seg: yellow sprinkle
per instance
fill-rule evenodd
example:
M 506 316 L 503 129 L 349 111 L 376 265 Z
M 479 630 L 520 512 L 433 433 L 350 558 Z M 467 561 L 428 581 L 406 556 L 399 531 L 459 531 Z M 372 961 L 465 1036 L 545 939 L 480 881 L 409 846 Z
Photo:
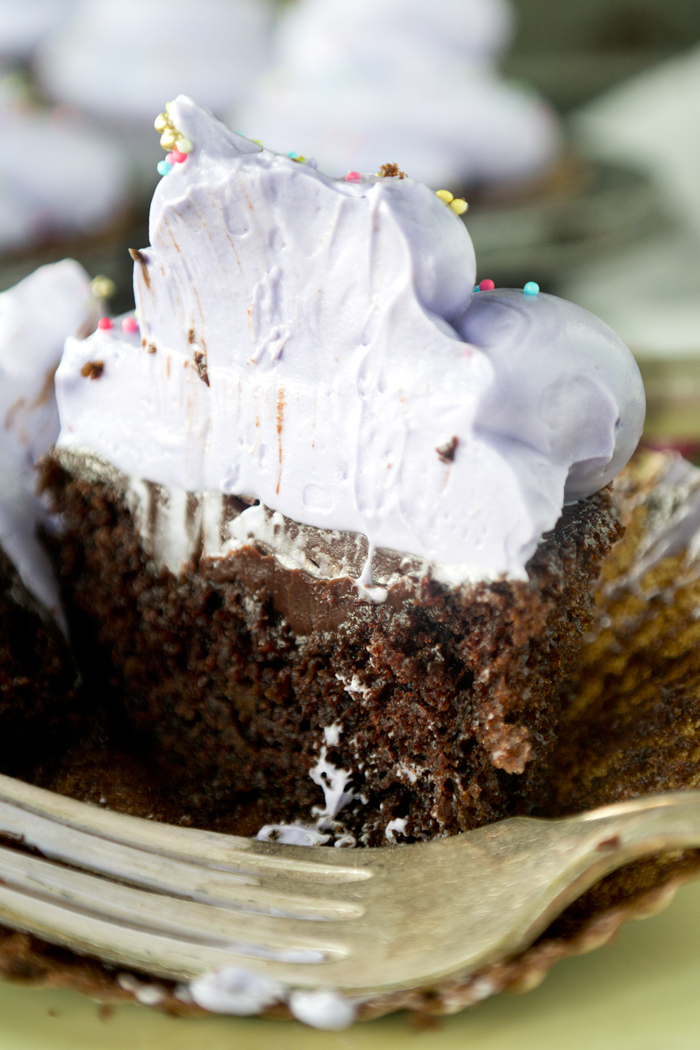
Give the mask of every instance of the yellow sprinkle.
M 172 128 L 167 128 L 160 137 L 160 145 L 167 151 L 171 151 L 175 146 L 180 137 L 180 133 Z
M 168 102 L 165 107 L 165 110 L 169 115 L 170 109 L 173 103 L 172 102 Z
M 454 199 L 449 203 L 449 207 L 458 215 L 464 214 L 468 209 L 468 203 L 463 199 Z
M 192 143 L 188 139 L 184 138 L 179 138 L 175 144 L 175 148 L 182 153 L 186 154 L 192 151 L 193 147 Z
M 262 148 L 264 148 L 262 143 L 261 140 L 257 139 L 251 139 L 251 141 L 257 144 Z
M 115 283 L 108 277 L 103 275 L 98 275 L 92 280 L 90 285 L 92 293 L 97 299 L 107 299 L 112 297 L 116 291 Z
M 161 113 L 156 118 L 154 122 L 155 130 L 162 134 L 167 128 L 172 126 L 169 118 L 166 113 Z
M 438 196 L 444 203 L 449 205 L 454 199 L 454 195 L 449 191 L 444 189 L 436 191 L 436 196 Z

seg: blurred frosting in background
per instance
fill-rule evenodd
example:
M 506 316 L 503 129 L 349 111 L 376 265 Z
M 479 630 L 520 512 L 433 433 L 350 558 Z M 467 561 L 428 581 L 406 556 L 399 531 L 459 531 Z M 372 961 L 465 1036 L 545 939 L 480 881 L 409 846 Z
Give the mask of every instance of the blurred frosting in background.
M 29 58 L 35 49 L 43 39 L 60 28 L 69 18 L 77 0 L 0 0 L 0 61 L 5 62 L 23 61 Z
M 700 47 L 685 53 L 623 83 L 579 111 L 573 118 L 572 129 L 582 149 L 600 159 L 636 163 L 652 172 L 663 190 L 667 204 L 683 222 L 691 222 L 700 235 L 700 53 Z
M 228 122 L 274 149 L 313 155 L 322 170 L 337 176 L 351 170 L 375 172 L 383 162 L 397 163 L 413 178 L 434 186 L 460 186 L 525 179 L 541 172 L 556 158 L 560 143 L 557 119 L 548 106 L 533 92 L 503 81 L 495 64 L 513 38 L 513 11 L 507 0 L 446 0 L 438 7 L 430 0 L 300 0 L 284 8 L 276 29 L 273 68 L 259 82 L 243 105 L 231 108 Z
M 37 105 L 24 79 L 15 73 L 0 78 L 0 139 L 3 145 L 0 155 L 0 252 L 5 253 L 52 242 L 59 238 L 83 236 L 105 227 L 125 208 L 128 194 L 128 165 L 120 150 L 107 137 L 88 126 L 78 113 L 66 108 L 49 109 Z
M 272 7 L 264 0 L 78 0 L 71 23 L 44 43 L 35 65 L 42 85 L 54 98 L 78 105 L 93 113 L 152 128 L 153 118 L 174 95 L 186 91 L 216 113 L 233 104 L 265 61 Z
M 153 131 L 153 118 L 177 93 L 187 92 L 218 115 L 236 102 L 267 61 L 273 7 L 272 0 L 77 0 L 70 21 L 58 32 L 47 38 L 36 54 L 33 67 L 42 89 L 56 102 L 69 103 L 100 119 L 121 141 L 135 169 L 142 197 L 148 196 L 157 179 L 155 166 L 161 155 Z
M 695 48 L 622 83 L 572 116 L 572 133 L 580 148 L 592 157 L 635 165 L 652 176 L 674 226 L 665 234 L 645 239 L 622 254 L 600 260 L 566 276 L 561 286 L 561 293 L 603 317 L 632 348 L 641 365 L 648 392 L 648 434 L 660 445 L 671 444 L 695 455 L 700 448 L 700 48 Z

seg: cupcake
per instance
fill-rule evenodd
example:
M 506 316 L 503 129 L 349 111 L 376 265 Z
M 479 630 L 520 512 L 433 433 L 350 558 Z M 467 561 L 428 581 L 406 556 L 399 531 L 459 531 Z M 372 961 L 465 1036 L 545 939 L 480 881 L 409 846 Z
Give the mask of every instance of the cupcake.
M 600 564 L 620 531 L 606 487 L 635 449 L 644 417 L 640 374 L 626 346 L 591 314 L 536 289 L 474 288 L 475 260 L 459 202 L 398 174 L 328 178 L 315 168 L 240 137 L 181 95 L 160 120 L 169 152 L 151 210 L 150 247 L 133 250 L 138 315 L 104 321 L 89 339 L 69 339 L 56 379 L 61 431 L 44 482 L 65 529 L 55 555 L 69 618 L 81 625 L 81 644 L 98 662 L 130 729 L 147 744 L 160 776 L 199 824 L 222 822 L 267 837 L 384 844 L 452 833 L 504 817 L 543 768 L 556 737 L 562 688 L 574 670 Z
M 521 183 L 545 173 L 557 156 L 561 144 L 556 118 L 540 98 L 500 78 L 496 65 L 514 33 L 512 10 L 506 0 L 453 0 L 438 13 L 428 0 L 360 0 L 349 5 L 341 0 L 300 0 L 285 7 L 277 26 L 273 67 L 230 114 L 231 124 L 282 152 L 293 149 L 313 154 L 322 169 L 343 176 L 348 170 L 375 171 L 387 160 L 398 162 L 412 177 L 436 188 Z

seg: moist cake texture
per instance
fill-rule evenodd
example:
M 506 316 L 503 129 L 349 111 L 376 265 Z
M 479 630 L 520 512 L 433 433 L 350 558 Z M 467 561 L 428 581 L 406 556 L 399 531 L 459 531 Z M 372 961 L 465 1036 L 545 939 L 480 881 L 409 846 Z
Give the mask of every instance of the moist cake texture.
M 514 785 L 529 766 L 541 764 L 555 739 L 560 689 L 572 670 L 591 611 L 591 592 L 603 558 L 620 532 L 607 491 L 571 507 L 528 564 L 528 580 L 475 585 L 463 591 L 406 575 L 380 604 L 360 600 L 350 578 L 325 582 L 280 565 L 261 548 L 247 547 L 222 559 L 199 558 L 181 578 L 152 569 L 118 483 L 85 481 L 74 465 L 72 471 L 54 467 L 46 479 L 66 529 L 56 553 L 82 661 L 107 667 L 131 724 L 151 740 L 160 765 L 175 785 L 187 787 L 198 822 L 252 806 L 250 832 L 270 823 L 309 822 L 314 806 L 327 818 L 319 830 L 374 845 L 465 830 L 505 816 L 513 806 Z

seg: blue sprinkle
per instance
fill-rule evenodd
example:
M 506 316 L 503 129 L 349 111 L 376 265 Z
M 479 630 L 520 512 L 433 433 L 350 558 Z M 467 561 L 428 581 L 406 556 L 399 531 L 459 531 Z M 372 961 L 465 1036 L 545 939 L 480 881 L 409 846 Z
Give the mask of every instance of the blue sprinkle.
M 165 160 L 161 160 L 157 165 L 157 170 L 160 175 L 163 176 L 167 175 L 172 169 L 173 165 Z
M 477 293 L 480 291 L 478 283 L 474 286 L 473 293 Z
M 535 282 L 531 281 L 526 283 L 523 290 L 525 294 L 531 296 L 535 296 L 539 293 L 540 289 L 539 285 Z
M 295 151 L 291 151 L 286 154 L 290 159 L 297 159 L 299 155 Z

